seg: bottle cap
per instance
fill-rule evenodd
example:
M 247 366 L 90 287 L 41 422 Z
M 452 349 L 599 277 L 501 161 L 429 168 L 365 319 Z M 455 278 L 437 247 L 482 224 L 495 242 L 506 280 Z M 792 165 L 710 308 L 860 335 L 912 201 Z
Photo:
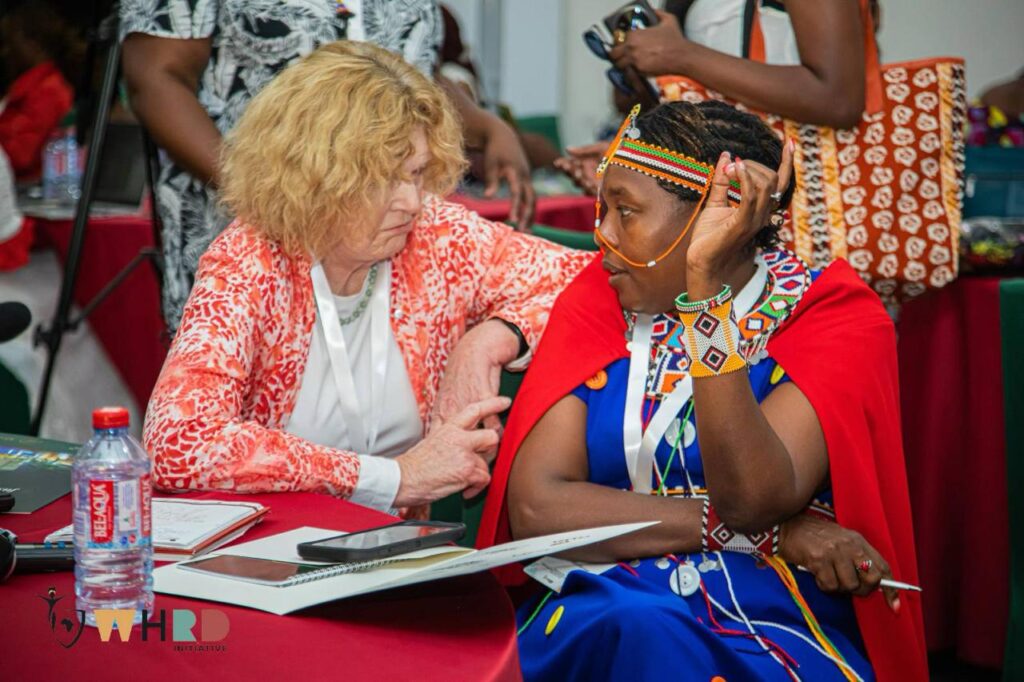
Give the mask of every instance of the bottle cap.
M 94 410 L 92 414 L 93 428 L 98 429 L 125 428 L 129 427 L 129 413 L 126 407 L 102 407 Z

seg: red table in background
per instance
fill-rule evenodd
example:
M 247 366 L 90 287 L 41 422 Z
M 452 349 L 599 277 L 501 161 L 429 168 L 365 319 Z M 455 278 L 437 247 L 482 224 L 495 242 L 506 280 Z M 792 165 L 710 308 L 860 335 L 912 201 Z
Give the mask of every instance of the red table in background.
M 104 644 L 94 629 L 85 627 L 77 643 L 66 649 L 59 644 L 47 623 L 48 606 L 42 599 L 52 585 L 70 614 L 73 607 L 73 575 L 68 573 L 16 575 L 0 587 L 3 616 L 0 620 L 0 640 L 4 652 L 0 676 L 3 680 L 190 680 L 194 679 L 243 680 L 277 679 L 484 680 L 516 681 L 520 679 L 513 608 L 503 589 L 489 573 L 424 584 L 315 607 L 284 617 L 235 606 L 156 594 L 155 610 L 166 609 L 166 641 L 159 641 L 159 631 L 151 628 L 143 642 L 137 625 L 128 643 L 122 643 L 115 634 Z M 243 540 L 255 539 L 305 525 L 350 531 L 365 529 L 395 520 L 389 516 L 330 497 L 306 492 L 237 497 L 257 501 L 272 507 L 266 519 L 247 533 Z M 222 642 L 224 650 L 179 651 L 172 640 L 172 609 L 190 609 L 197 614 L 203 608 L 220 610 L 227 615 L 229 630 Z M 46 533 L 70 522 L 70 500 L 67 496 L 30 515 L 0 515 L 3 525 L 18 534 L 21 541 L 40 541 Z M 201 494 L 193 497 L 211 499 L 215 495 Z
M 593 229 L 594 221 L 594 197 L 575 195 L 537 197 L 533 220 L 536 224 L 578 231 L 589 231 Z M 489 220 L 504 221 L 509 214 L 511 202 L 507 199 L 483 199 L 462 195 L 453 195 L 450 199 L 463 205 Z
M 954 647 L 965 661 L 1000 668 L 1008 614 L 1009 548 L 1000 338 L 997 279 L 964 277 L 944 289 L 906 304 L 899 325 L 901 400 L 906 456 L 917 543 L 928 644 L 932 650 Z M 89 322 L 143 409 L 165 357 L 156 279 L 147 263 L 94 312 Z M 83 304 L 144 246 L 152 244 L 148 218 L 112 218 L 91 220 L 84 249 L 77 303 Z M 540 224 L 591 229 L 593 199 L 575 196 L 540 198 L 536 220 Z M 461 198 L 457 200 L 488 218 L 500 219 L 507 215 L 508 201 Z M 64 254 L 70 233 L 70 223 L 41 221 L 38 230 Z
M 954 648 L 959 658 L 975 664 L 1001 669 L 1008 621 L 1009 581 L 1009 540 L 998 277 L 964 277 L 947 287 L 905 304 L 898 327 L 902 417 L 906 460 L 913 513 L 927 640 L 931 650 Z

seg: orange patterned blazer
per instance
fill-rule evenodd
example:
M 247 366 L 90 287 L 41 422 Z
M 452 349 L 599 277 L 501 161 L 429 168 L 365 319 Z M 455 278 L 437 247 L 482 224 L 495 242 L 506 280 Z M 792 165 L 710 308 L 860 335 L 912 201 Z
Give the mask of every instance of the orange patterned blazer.
M 313 491 L 349 497 L 359 478 L 359 461 L 355 454 L 315 444 L 283 431 L 294 407 L 306 363 L 316 314 L 310 274 L 311 258 L 291 256 L 238 220 L 212 243 L 202 260 L 181 323 L 149 403 L 144 428 L 144 443 L 154 462 L 154 485 L 167 490 L 230 490 L 238 492 Z M 555 297 L 595 254 L 571 250 L 512 230 L 506 225 L 488 221 L 460 206 L 429 196 L 404 250 L 393 258 L 390 300 L 393 332 L 404 359 L 425 428 L 449 354 L 466 329 L 495 315 L 517 324 L 533 349 L 537 345 Z

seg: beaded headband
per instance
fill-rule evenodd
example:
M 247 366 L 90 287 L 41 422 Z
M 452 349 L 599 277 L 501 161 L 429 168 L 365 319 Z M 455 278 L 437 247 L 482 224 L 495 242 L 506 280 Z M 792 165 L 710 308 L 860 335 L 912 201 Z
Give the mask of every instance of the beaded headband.
M 686 155 L 640 140 L 640 132 L 635 123 L 642 107 L 637 103 L 623 122 L 607 150 L 596 172 L 598 178 L 603 175 L 609 164 L 614 164 L 689 188 L 702 195 L 709 189 L 715 170 L 715 166 L 704 163 Z M 731 181 L 727 196 L 730 203 L 739 204 L 741 198 L 738 181 Z
M 688 156 L 640 140 L 640 132 L 635 122 L 642 107 L 637 103 L 623 122 L 596 170 L 598 178 L 602 177 L 609 165 L 613 164 L 691 189 L 700 195 L 697 206 L 691 215 L 689 221 L 675 241 L 659 256 L 647 262 L 639 262 L 631 260 L 606 241 L 600 230 L 601 218 L 601 207 L 600 196 L 595 202 L 595 230 L 596 240 L 602 248 L 610 250 L 632 267 L 652 267 L 671 253 L 688 233 L 705 202 L 715 171 L 715 166 L 706 164 Z M 738 204 L 740 200 L 739 184 L 731 180 L 727 199 L 732 204 Z

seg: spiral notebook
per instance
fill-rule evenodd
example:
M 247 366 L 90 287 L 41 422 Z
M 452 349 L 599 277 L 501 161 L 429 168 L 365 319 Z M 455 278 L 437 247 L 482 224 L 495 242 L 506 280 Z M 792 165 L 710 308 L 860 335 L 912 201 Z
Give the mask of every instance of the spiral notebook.
M 297 544 L 337 535 L 337 530 L 305 527 L 221 549 L 203 558 L 157 568 L 153 573 L 155 592 L 244 606 L 282 615 L 322 603 L 407 585 L 473 573 L 568 550 L 639 530 L 653 523 L 634 523 L 553 534 L 499 545 L 481 550 L 450 546 L 428 548 L 377 561 L 345 564 L 309 561 L 298 557 Z
M 358 562 L 324 564 L 303 559 L 299 562 L 259 557 L 219 554 L 180 563 L 177 568 L 206 574 L 217 577 L 276 587 L 289 587 L 332 577 L 371 570 L 397 563 L 408 569 L 415 565 L 426 566 L 447 558 L 457 557 L 472 551 L 455 547 L 439 547 L 420 553 L 412 553 L 394 557 Z

